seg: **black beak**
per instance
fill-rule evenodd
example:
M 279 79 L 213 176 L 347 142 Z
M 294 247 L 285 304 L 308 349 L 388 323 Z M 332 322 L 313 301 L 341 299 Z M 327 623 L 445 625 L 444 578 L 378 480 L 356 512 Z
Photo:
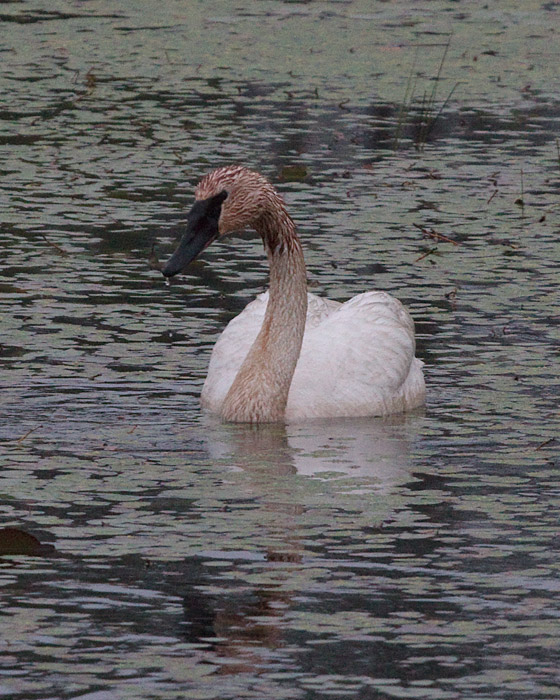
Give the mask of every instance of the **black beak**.
M 218 194 L 205 200 L 198 200 L 193 206 L 188 215 L 187 228 L 177 248 L 165 266 L 162 271 L 164 276 L 170 277 L 184 270 L 190 262 L 196 258 L 201 252 L 217 238 L 219 234 L 218 225 L 222 204 L 229 194 L 224 190 Z

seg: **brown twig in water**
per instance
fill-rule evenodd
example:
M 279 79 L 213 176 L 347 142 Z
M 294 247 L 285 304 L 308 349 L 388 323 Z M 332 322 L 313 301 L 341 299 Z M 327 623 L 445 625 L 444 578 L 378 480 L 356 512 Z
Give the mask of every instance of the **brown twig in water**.
M 540 450 L 546 446 L 556 441 L 556 438 L 552 437 L 553 438 L 550 438 L 541 443 L 540 445 L 535 448 L 535 451 L 539 451 Z
M 68 258 L 69 254 L 69 253 L 62 248 L 56 244 L 50 241 L 45 235 L 46 234 L 40 233 L 41 236 L 49 246 L 53 248 L 60 254 Z
M 29 430 L 23 435 L 20 438 L 16 440 L 16 444 L 21 444 L 31 433 L 40 428 L 42 428 L 42 424 Z
M 414 262 L 418 262 L 422 260 L 428 256 L 437 252 L 437 247 L 433 247 L 435 248 L 430 249 L 417 258 Z
M 451 243 L 456 246 L 460 245 L 460 242 L 450 238 L 436 231 L 432 228 L 426 228 L 416 223 L 413 223 L 413 226 L 422 232 L 425 236 L 439 241 Z

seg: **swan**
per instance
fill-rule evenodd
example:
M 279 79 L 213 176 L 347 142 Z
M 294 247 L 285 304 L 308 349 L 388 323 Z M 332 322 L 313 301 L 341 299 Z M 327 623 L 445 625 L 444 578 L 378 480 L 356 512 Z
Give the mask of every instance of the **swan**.
M 379 416 L 411 410 L 424 404 L 425 388 L 421 361 L 415 357 L 414 322 L 400 301 L 381 291 L 363 292 L 343 304 L 308 293 L 305 263 L 301 243 L 284 201 L 268 180 L 259 173 L 241 166 L 228 166 L 216 169 L 202 178 L 195 190 L 195 202 L 188 215 L 186 230 L 176 250 L 161 271 L 168 278 L 180 272 L 216 239 L 249 226 L 262 237 L 270 268 L 270 290 L 259 296 L 229 323 L 215 344 L 201 395 L 201 405 L 230 422 L 262 423 L 299 421 L 312 418 Z

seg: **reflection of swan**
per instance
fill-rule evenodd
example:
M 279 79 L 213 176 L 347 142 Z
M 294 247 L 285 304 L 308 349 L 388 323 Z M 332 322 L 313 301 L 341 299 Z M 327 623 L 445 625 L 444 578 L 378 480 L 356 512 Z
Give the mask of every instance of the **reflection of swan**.
M 423 404 L 425 390 L 420 361 L 415 358 L 414 326 L 411 317 L 400 302 L 383 292 L 365 292 L 342 304 L 307 294 L 305 265 L 300 242 L 282 199 L 267 180 L 259 174 L 241 167 L 228 167 L 216 170 L 202 179 L 196 190 L 196 201 L 189 215 L 187 231 L 162 273 L 169 277 L 180 271 L 217 237 L 248 226 L 254 228 L 262 237 L 270 265 L 270 291 L 253 302 L 227 326 L 215 346 L 201 398 L 203 405 L 230 421 L 256 423 L 319 417 L 363 416 L 382 415 L 409 410 Z
M 410 419 L 402 416 L 395 416 L 388 419 L 367 420 L 358 418 L 333 421 L 327 420 L 287 425 L 288 442 L 295 452 L 294 461 L 298 474 L 315 475 L 325 472 L 337 473 L 342 476 L 374 478 L 378 485 L 388 485 L 402 480 L 409 481 L 412 464 L 410 453 L 410 441 L 416 430 L 414 426 L 415 418 Z
M 262 425 L 254 427 L 224 424 L 211 415 L 201 416 L 201 424 L 205 447 L 212 461 L 234 469 L 256 474 L 262 472 L 264 495 L 270 487 L 270 478 L 292 474 L 320 477 L 323 473 L 330 480 L 337 477 L 373 480 L 377 488 L 391 488 L 393 484 L 409 481 L 414 462 L 411 456 L 411 445 L 418 436 L 419 415 L 411 414 L 377 418 L 321 419 L 283 425 Z

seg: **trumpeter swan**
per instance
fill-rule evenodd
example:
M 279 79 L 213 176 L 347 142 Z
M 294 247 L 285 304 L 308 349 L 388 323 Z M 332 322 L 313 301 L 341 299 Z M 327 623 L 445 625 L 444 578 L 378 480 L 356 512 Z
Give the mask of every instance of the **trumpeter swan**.
M 300 420 L 308 418 L 385 415 L 409 410 L 424 404 L 425 390 L 421 361 L 415 358 L 414 324 L 409 314 L 400 302 L 384 292 L 365 292 L 342 304 L 307 293 L 306 270 L 300 241 L 282 198 L 262 175 L 239 165 L 216 169 L 201 180 L 195 191 L 195 203 L 188 216 L 187 229 L 176 250 L 162 270 L 167 278 L 181 271 L 215 239 L 247 227 L 254 228 L 262 238 L 270 266 L 270 287 L 228 324 L 214 347 L 201 397 L 201 404 L 227 421 L 255 423 Z

